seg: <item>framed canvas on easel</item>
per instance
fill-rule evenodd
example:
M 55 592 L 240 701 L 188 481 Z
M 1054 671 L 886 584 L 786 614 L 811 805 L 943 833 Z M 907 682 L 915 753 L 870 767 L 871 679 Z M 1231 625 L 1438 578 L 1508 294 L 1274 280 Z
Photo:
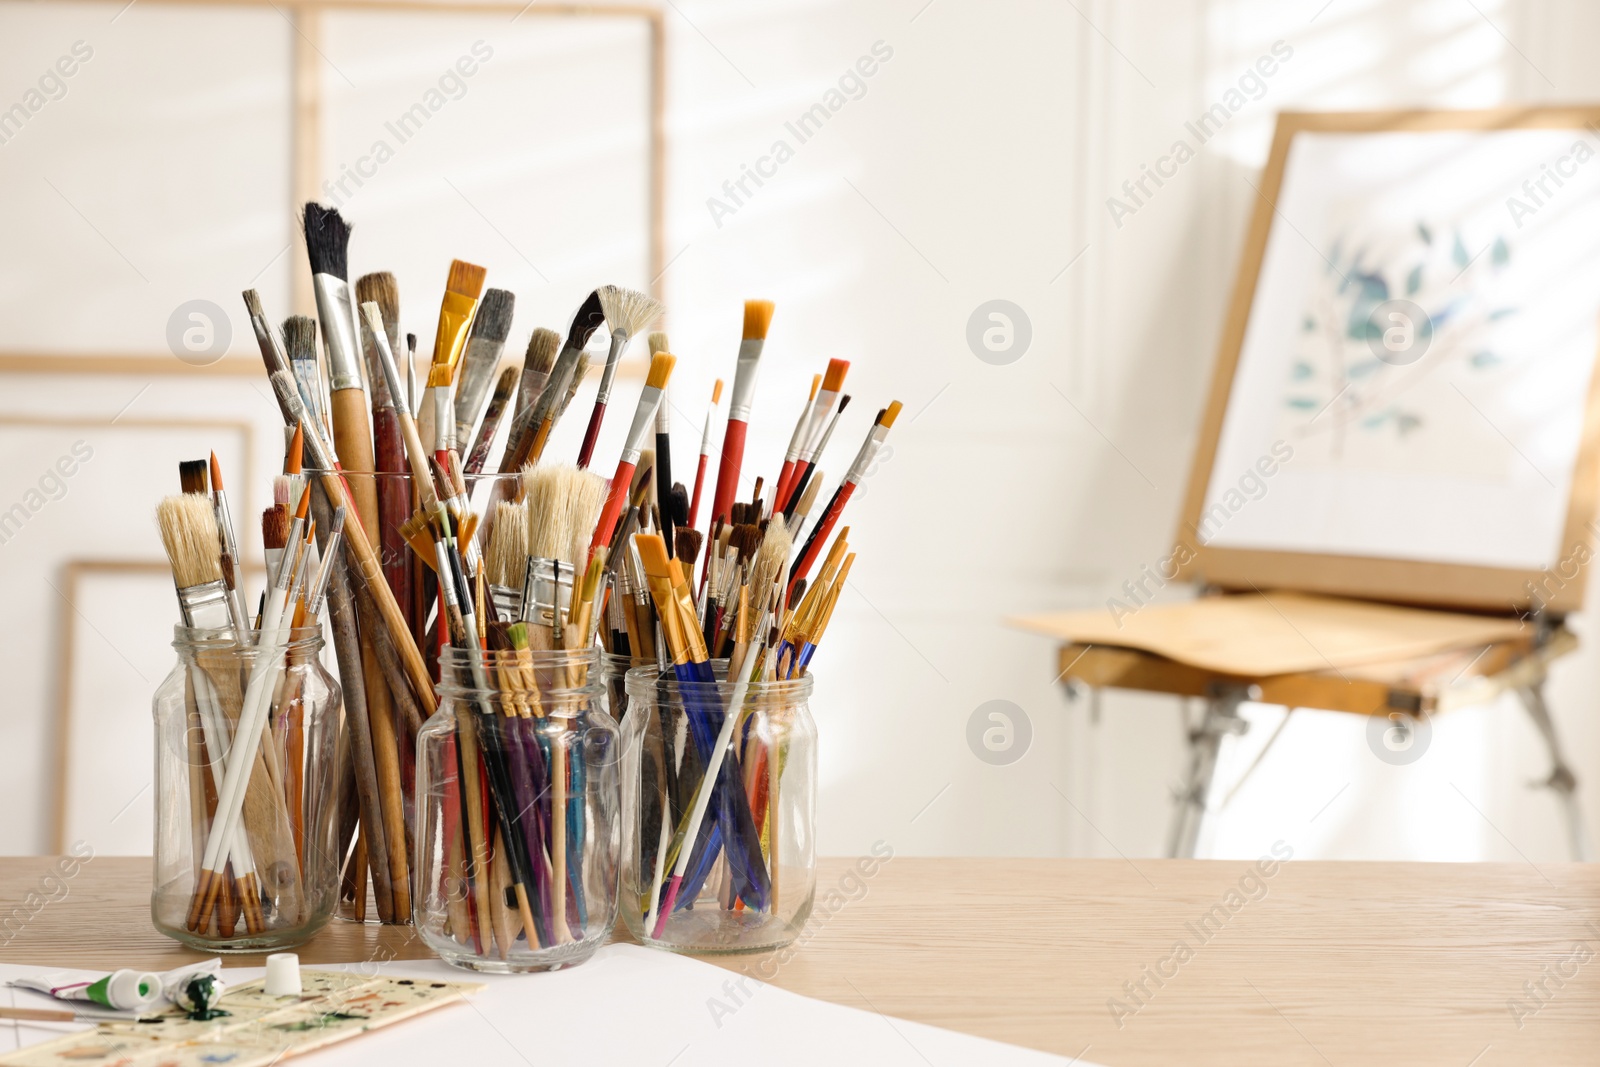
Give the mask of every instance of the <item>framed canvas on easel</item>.
M 1062 639 L 1063 677 L 1074 682 L 1205 696 L 1208 712 L 1192 734 L 1192 772 L 1169 839 L 1173 855 L 1193 854 L 1221 738 L 1241 730 L 1236 707 L 1246 697 L 1386 717 L 1399 744 L 1420 716 L 1517 690 L 1550 747 L 1575 855 L 1586 851 L 1573 790 L 1541 693 L 1546 664 L 1577 645 L 1561 618 L 1580 606 L 1595 542 L 1596 485 L 1600 464 L 1600 106 L 1461 111 L 1281 114 L 1242 253 L 1179 526 L 1176 574 L 1213 594 L 1194 601 L 1021 619 L 1020 625 Z

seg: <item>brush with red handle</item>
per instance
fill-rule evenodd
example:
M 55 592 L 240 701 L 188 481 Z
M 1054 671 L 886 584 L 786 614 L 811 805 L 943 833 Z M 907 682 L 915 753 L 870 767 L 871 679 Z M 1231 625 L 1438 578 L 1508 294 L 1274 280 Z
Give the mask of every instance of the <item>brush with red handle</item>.
M 870 432 L 844 479 L 838 487 L 791 569 L 788 578 L 788 589 L 791 593 L 797 581 L 806 577 L 828 535 L 838 520 L 856 487 L 865 476 L 902 408 L 900 401 L 893 401 L 889 407 L 880 411 Z
M 707 412 L 704 427 L 688 520 L 688 527 L 695 528 L 711 449 L 711 430 L 716 411 L 719 404 L 724 384 L 722 379 L 717 379 L 714 385 L 711 402 Z
M 737 496 L 746 436 L 756 382 L 759 362 L 774 308 L 771 301 L 750 300 L 745 302 L 742 340 L 738 356 L 711 515 L 712 522 L 728 520 L 730 507 Z
M 591 561 L 597 548 L 608 545 L 627 500 L 630 487 L 642 452 L 645 436 L 651 427 L 656 407 L 660 402 L 675 363 L 675 356 L 662 351 L 653 356 L 645 387 L 641 393 L 633 420 L 615 474 L 611 480 L 607 498 L 593 533 L 589 554 Z

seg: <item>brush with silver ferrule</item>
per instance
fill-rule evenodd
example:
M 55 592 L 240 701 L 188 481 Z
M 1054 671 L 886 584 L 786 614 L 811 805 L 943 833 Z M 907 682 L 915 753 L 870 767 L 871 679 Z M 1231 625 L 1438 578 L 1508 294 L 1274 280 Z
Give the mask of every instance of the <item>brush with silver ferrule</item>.
M 504 290 L 491 288 L 485 290 L 474 316 L 458 376 L 454 405 L 454 419 L 457 433 L 456 441 L 459 446 L 471 438 L 472 432 L 477 425 L 491 386 L 496 381 L 496 373 L 513 318 L 515 300 L 513 294 Z
M 595 549 L 609 544 L 629 493 L 635 471 L 642 455 L 644 439 L 651 426 L 656 406 L 661 400 L 675 364 L 675 356 L 663 351 L 653 356 L 645 387 L 641 393 L 623 451 L 611 483 L 605 506 L 595 527 L 590 546 L 591 558 Z
M 807 488 L 816 470 L 818 460 L 830 441 L 843 413 L 849 405 L 851 397 L 847 394 L 840 397 L 838 406 L 817 444 L 808 450 L 797 467 L 788 494 L 788 500 L 782 511 L 786 519 L 792 520 L 800 500 Z
M 783 511 L 793 499 L 796 485 L 809 459 L 814 459 L 819 447 L 818 442 L 823 432 L 829 415 L 838 397 L 850 365 L 848 361 L 831 358 L 821 384 L 821 389 L 814 396 L 808 413 L 804 419 L 805 427 L 793 465 L 788 463 L 774 492 L 773 511 Z
M 546 464 L 526 469 L 523 478 L 527 527 L 521 619 L 535 625 L 531 632 L 535 647 L 558 648 L 555 643 L 543 643 L 556 614 L 569 610 L 574 579 L 584 564 L 584 552 L 607 488 L 603 477 L 568 464 Z
M 561 337 L 556 331 L 541 327 L 533 330 L 527 346 L 506 443 L 498 469 L 500 473 L 511 473 L 519 469 L 522 462 L 518 457 L 527 455 L 538 427 L 536 420 L 539 403 L 546 389 L 561 346 Z
M 597 291 L 606 323 L 610 331 L 610 346 L 589 423 L 586 429 L 578 459 L 578 466 L 585 469 L 589 465 L 611 392 L 618 364 L 629 341 L 661 315 L 662 305 L 644 293 L 608 284 Z
M 448 273 L 445 293 L 442 297 L 433 354 L 427 381 L 427 390 L 432 399 L 418 414 L 419 433 L 425 445 L 432 451 L 443 452 L 455 446 L 454 408 L 450 398 L 464 351 L 471 321 L 483 290 L 487 269 L 461 260 L 453 260 Z
M 480 421 L 464 465 L 465 474 L 476 475 L 482 471 L 499 428 L 518 381 L 518 370 L 514 367 L 507 367 L 502 371 Z
M 283 346 L 298 389 L 308 414 L 325 435 L 331 434 L 331 427 L 323 397 L 321 368 L 317 353 L 317 321 L 307 316 L 289 316 L 282 325 Z

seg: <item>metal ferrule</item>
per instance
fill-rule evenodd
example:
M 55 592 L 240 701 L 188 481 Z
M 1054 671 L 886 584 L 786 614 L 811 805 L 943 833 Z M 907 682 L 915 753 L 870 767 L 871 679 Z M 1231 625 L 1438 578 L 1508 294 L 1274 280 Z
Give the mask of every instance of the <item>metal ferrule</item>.
M 715 409 L 711 409 L 708 413 L 706 418 L 702 436 L 702 442 L 700 448 L 700 454 L 702 457 L 711 455 L 711 443 L 712 425 L 715 413 Z
M 802 447 L 797 459 L 814 455 L 820 442 L 820 436 L 824 432 L 828 415 L 838 397 L 838 392 L 824 390 L 819 392 L 812 407 L 803 439 Z
M 469 430 L 476 420 L 496 376 L 503 343 L 482 338 L 471 338 L 468 343 L 455 400 L 455 419 L 458 427 L 465 425 Z
M 637 464 L 641 456 L 645 437 L 650 429 L 656 409 L 662 398 L 663 389 L 647 387 L 641 393 L 622 456 L 622 462 Z
M 748 422 L 755 393 L 758 365 L 764 343 L 764 339 L 746 339 L 741 342 L 729 406 L 729 420 Z
M 234 627 L 228 604 L 228 592 L 224 582 L 219 580 L 188 587 L 177 588 L 177 593 L 184 624 L 191 628 L 229 630 Z
M 886 437 L 887 430 L 880 425 L 875 427 L 862 446 L 850 468 L 845 480 L 851 483 L 859 483 L 866 473 Z
M 350 288 L 346 281 L 329 274 L 315 274 L 313 278 L 314 293 L 329 367 L 329 388 L 333 391 L 363 388 L 360 348 L 357 341 Z
M 670 405 L 668 395 L 668 387 L 663 387 L 661 401 L 657 404 L 654 422 L 657 435 L 670 433 Z
M 402 397 L 406 395 L 399 380 L 399 374 L 392 347 L 384 329 L 380 311 L 376 302 L 371 302 L 362 309 L 366 315 L 368 328 L 371 334 L 381 370 L 392 397 Z
M 495 610 L 496 618 L 504 620 L 521 619 L 523 596 L 522 590 L 517 588 L 491 584 L 488 588 L 490 598 Z
M 618 332 L 611 335 L 607 359 L 602 374 L 595 401 L 600 404 L 608 403 L 622 353 L 628 342 L 630 336 L 624 332 Z
M 556 560 L 529 557 L 524 584 L 520 596 L 521 600 L 519 616 L 522 621 L 538 625 L 555 626 L 558 611 L 564 616 L 570 611 L 574 577 L 572 568 Z
M 459 600 L 446 545 L 442 540 L 436 540 L 434 544 L 438 579 L 437 585 L 444 595 L 447 605 L 451 607 L 459 607 Z
M 455 447 L 455 431 L 456 427 L 453 408 L 450 396 L 450 386 L 446 385 L 430 387 L 434 401 L 434 429 L 435 451 L 445 451 Z

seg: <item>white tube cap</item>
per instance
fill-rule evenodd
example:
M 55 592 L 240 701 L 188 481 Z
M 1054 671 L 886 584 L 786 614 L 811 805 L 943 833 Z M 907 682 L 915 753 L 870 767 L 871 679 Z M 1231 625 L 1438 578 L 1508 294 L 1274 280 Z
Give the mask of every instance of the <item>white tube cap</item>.
M 296 953 L 286 952 L 269 955 L 266 960 L 265 993 L 269 996 L 299 996 L 302 992 L 302 987 L 299 960 Z

